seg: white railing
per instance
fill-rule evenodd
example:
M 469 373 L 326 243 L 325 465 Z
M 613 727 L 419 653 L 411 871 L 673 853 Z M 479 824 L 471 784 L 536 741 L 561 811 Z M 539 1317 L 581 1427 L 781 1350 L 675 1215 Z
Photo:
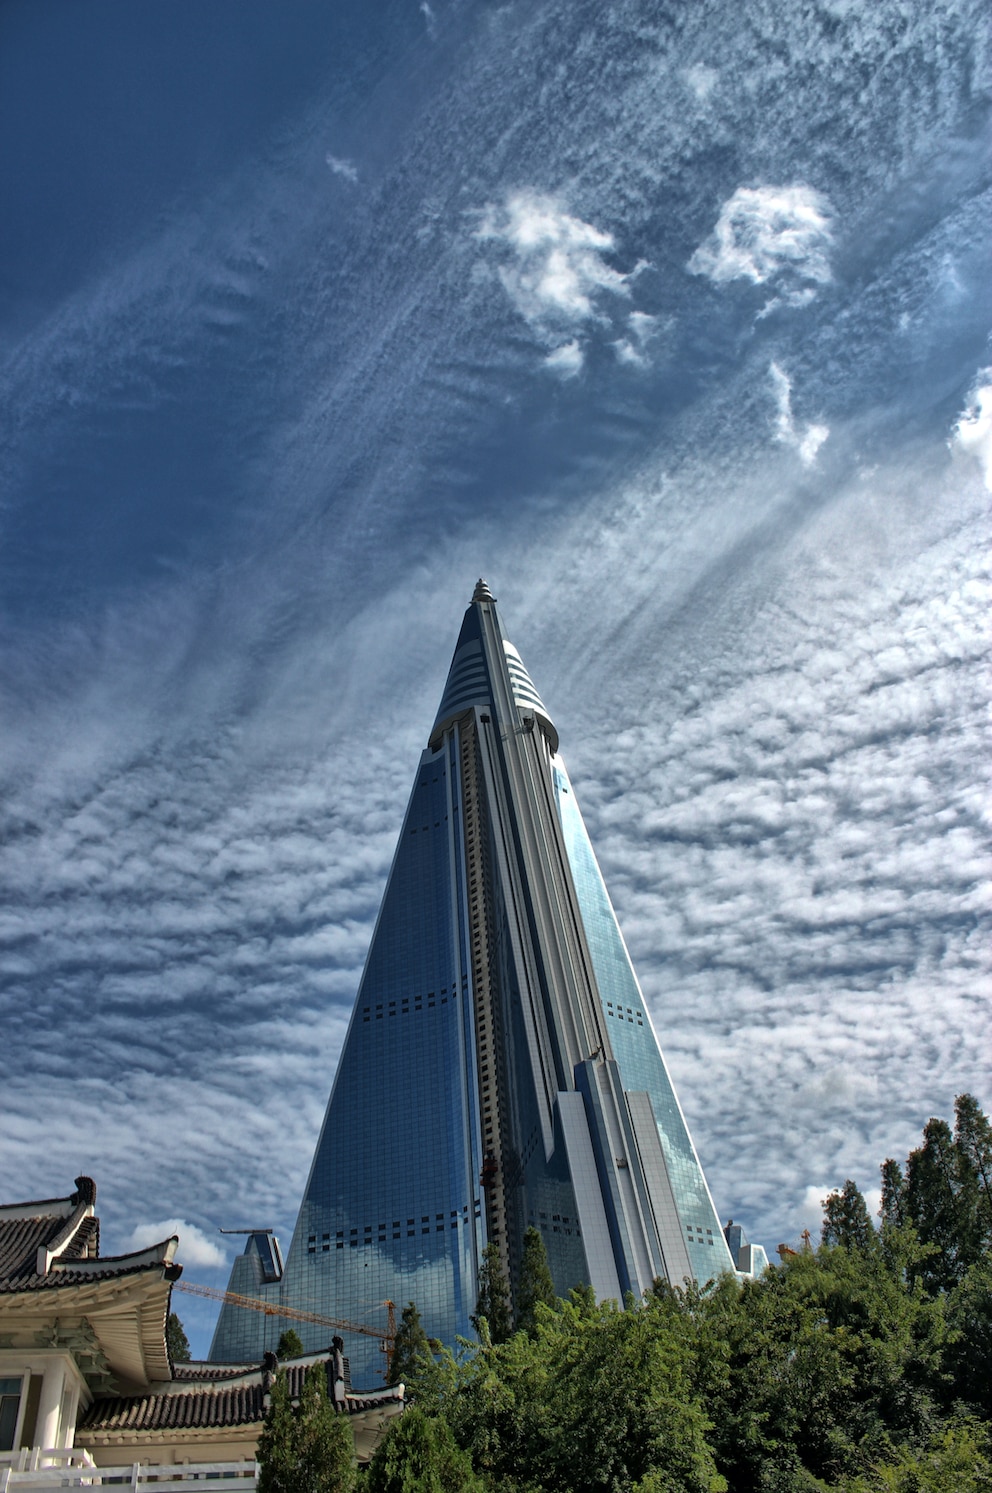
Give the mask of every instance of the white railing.
M 0 1493 L 52 1493 L 64 1489 L 116 1488 L 133 1490 L 154 1489 L 156 1493 L 188 1493 L 194 1484 L 203 1487 L 203 1493 L 254 1493 L 257 1482 L 258 1466 L 254 1460 L 171 1465 L 133 1464 L 126 1466 L 95 1466 L 85 1450 L 36 1449 L 0 1463 Z M 39 1465 L 40 1461 L 55 1465 Z
M 90 1467 L 96 1466 L 87 1450 L 83 1448 L 59 1448 L 23 1447 L 17 1451 L 0 1452 L 0 1474 L 5 1469 L 20 1472 L 27 1470 L 33 1471 L 44 1465 Z

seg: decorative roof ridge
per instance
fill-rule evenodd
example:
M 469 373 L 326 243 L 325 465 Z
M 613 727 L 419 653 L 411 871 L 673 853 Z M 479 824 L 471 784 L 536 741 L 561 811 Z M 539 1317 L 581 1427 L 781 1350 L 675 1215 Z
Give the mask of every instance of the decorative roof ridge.
M 85 1435 L 132 1435 L 137 1430 L 149 1431 L 218 1429 L 224 1426 L 261 1424 L 265 1411 L 266 1396 L 260 1368 L 248 1384 L 240 1380 L 225 1380 L 202 1385 L 190 1382 L 161 1384 L 134 1395 L 98 1395 L 80 1419 L 78 1431 Z M 405 1403 L 405 1385 L 400 1384 L 366 1392 L 346 1394 L 344 1407 L 346 1414 L 355 1415 L 384 1406 Z
M 388 1403 L 405 1399 L 405 1384 L 401 1382 L 394 1385 L 385 1386 L 381 1388 L 355 1392 L 351 1391 L 346 1392 L 345 1402 L 377 1402 Z
M 0 1204 L 0 1223 L 45 1218 L 68 1218 L 78 1205 L 76 1194 L 63 1198 L 49 1199 L 10 1204 Z
M 120 1267 L 120 1273 L 160 1266 L 170 1272 L 168 1279 L 177 1279 L 183 1266 L 174 1264 L 174 1256 L 179 1243 L 179 1235 L 174 1235 L 142 1250 L 117 1256 L 106 1256 L 87 1259 L 50 1259 L 48 1271 L 39 1273 L 64 1273 L 83 1275 L 105 1273 L 114 1273 L 114 1267 Z
M 227 1382 L 257 1369 L 257 1365 L 252 1361 L 223 1364 L 207 1360 L 187 1360 L 173 1364 L 173 1377 L 175 1381 L 193 1383 L 199 1380 L 205 1382 Z
M 63 1226 L 54 1237 L 38 1247 L 36 1262 L 36 1273 L 40 1276 L 47 1275 L 56 1257 L 64 1252 L 85 1220 L 95 1215 L 96 1186 L 93 1179 L 81 1175 L 75 1179 L 75 1191 L 68 1201 L 73 1204 L 73 1209 Z
M 190 1363 L 174 1366 L 174 1378 L 155 1392 L 173 1394 L 196 1390 L 216 1392 L 262 1382 L 267 1374 L 272 1374 L 263 1362 L 240 1365 L 231 1365 L 233 1372 L 220 1375 L 210 1373 L 210 1361 L 204 1361 L 202 1374 L 198 1376 L 190 1373 L 175 1374 L 175 1367 L 188 1371 L 191 1367 Z M 330 1350 L 325 1349 L 279 1360 L 278 1369 L 306 1369 L 318 1363 L 327 1364 L 330 1360 Z

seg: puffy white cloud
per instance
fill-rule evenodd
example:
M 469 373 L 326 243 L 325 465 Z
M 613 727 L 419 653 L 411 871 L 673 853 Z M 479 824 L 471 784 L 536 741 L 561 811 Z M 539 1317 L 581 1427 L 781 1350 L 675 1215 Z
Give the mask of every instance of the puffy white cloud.
M 582 369 L 584 361 L 584 352 L 578 339 L 574 339 L 553 349 L 544 360 L 547 368 L 565 378 L 575 377 Z
M 687 68 L 684 75 L 689 88 L 700 102 L 705 102 L 710 96 L 719 79 L 719 73 L 714 69 L 703 64 L 697 63 Z
M 980 464 L 987 489 L 992 492 L 992 368 L 985 368 L 980 371 L 970 392 L 968 403 L 952 430 L 952 448 L 973 457 Z
M 199 1227 L 179 1218 L 172 1218 L 156 1223 L 139 1224 L 132 1230 L 127 1250 L 140 1250 L 151 1246 L 173 1235 L 179 1235 L 179 1245 L 176 1257 L 181 1264 L 205 1268 L 224 1268 L 228 1262 L 225 1252 L 219 1245 L 207 1237 Z
M 775 439 L 779 442 L 795 449 L 804 465 L 809 466 L 813 463 L 820 448 L 829 435 L 829 426 L 811 423 L 801 430 L 796 426 L 791 405 L 791 380 L 781 367 L 773 361 L 769 368 L 776 404 Z
M 358 171 L 354 164 L 346 159 L 337 157 L 329 152 L 325 157 L 325 163 L 333 173 L 353 183 L 358 183 Z
M 571 375 L 581 366 L 570 346 L 581 352 L 583 337 L 592 323 L 610 324 L 611 314 L 604 306 L 604 298 L 629 299 L 631 280 L 645 267 L 640 263 L 629 274 L 621 273 L 603 257 L 615 250 L 614 236 L 567 212 L 558 198 L 530 190 L 511 193 L 502 205 L 489 205 L 485 210 L 476 237 L 494 246 L 502 259 L 497 273 L 515 308 L 539 337 L 553 345 L 548 366 Z
M 795 307 L 808 303 L 818 287 L 832 280 L 829 253 L 833 241 L 831 205 L 823 195 L 802 183 L 785 187 L 739 187 L 724 204 L 711 237 L 697 248 L 688 263 L 689 270 L 722 285 L 741 278 L 757 285 L 780 283 L 777 299 Z
M 639 367 L 648 366 L 647 347 L 658 333 L 658 317 L 642 312 L 635 311 L 630 314 L 626 324 L 627 334 L 613 344 L 619 362 Z

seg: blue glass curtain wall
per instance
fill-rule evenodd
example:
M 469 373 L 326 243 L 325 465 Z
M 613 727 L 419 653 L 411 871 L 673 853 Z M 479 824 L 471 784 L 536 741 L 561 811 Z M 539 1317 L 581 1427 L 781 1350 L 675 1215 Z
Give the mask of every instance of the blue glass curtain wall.
M 554 774 L 557 803 L 571 869 L 612 1045 L 625 1090 L 649 1093 L 694 1273 L 702 1282 L 733 1266 L 705 1178 L 683 1116 L 585 826 L 561 759 L 557 759 Z

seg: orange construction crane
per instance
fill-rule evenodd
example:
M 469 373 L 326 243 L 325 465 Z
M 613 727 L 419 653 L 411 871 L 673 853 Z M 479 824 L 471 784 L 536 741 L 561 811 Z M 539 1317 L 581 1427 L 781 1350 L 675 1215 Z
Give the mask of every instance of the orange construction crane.
M 788 1257 L 798 1257 L 800 1253 L 808 1254 L 813 1252 L 810 1230 L 804 1229 L 799 1237 L 802 1247 L 801 1251 L 795 1249 L 784 1243 L 780 1243 L 777 1247 L 777 1251 L 784 1262 Z
M 381 1303 L 387 1307 L 387 1325 L 384 1330 L 365 1323 L 361 1324 L 342 1319 L 335 1319 L 318 1313 L 275 1304 L 269 1301 L 184 1280 L 173 1283 L 178 1290 L 242 1308 L 261 1312 L 265 1315 L 324 1326 L 380 1339 L 380 1348 L 387 1359 L 383 1377 L 387 1376 L 396 1338 L 395 1304 L 388 1299 Z

